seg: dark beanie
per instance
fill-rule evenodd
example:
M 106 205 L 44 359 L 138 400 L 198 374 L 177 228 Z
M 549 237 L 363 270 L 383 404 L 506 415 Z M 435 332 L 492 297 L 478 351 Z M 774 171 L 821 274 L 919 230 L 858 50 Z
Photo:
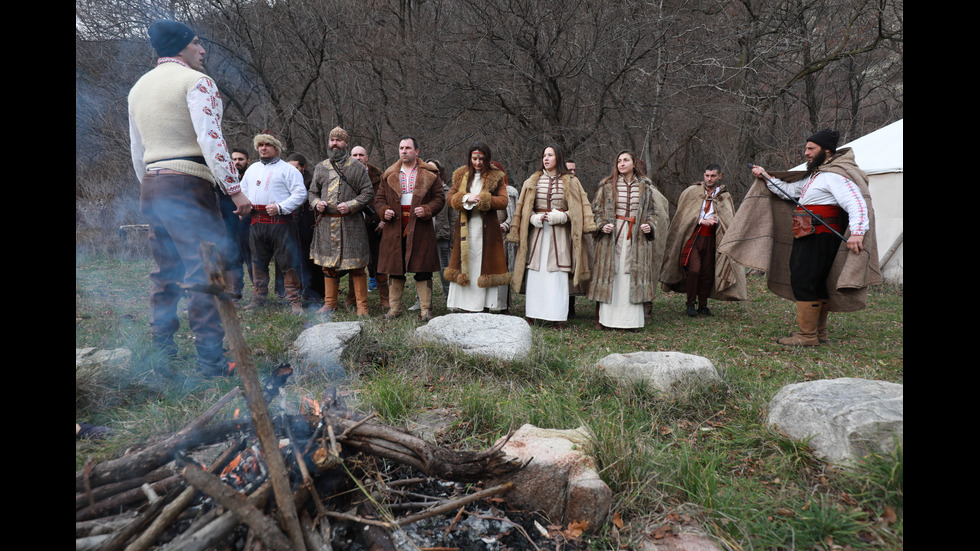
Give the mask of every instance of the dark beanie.
M 825 129 L 819 131 L 807 138 L 807 142 L 812 142 L 820 146 L 825 149 L 836 152 L 837 147 L 840 137 L 839 133 L 830 129 Z
M 148 30 L 151 44 L 159 57 L 170 57 L 179 53 L 192 41 L 195 36 L 195 32 L 185 24 L 171 20 L 158 20 L 151 24 Z

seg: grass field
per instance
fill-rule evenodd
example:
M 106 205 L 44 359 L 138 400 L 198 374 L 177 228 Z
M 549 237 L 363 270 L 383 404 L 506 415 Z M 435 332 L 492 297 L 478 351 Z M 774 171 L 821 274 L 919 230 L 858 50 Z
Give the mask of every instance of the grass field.
M 903 458 L 901 449 L 886 457 L 871 456 L 851 470 L 840 470 L 815 458 L 807 444 L 786 438 L 765 426 L 767 403 L 784 384 L 847 376 L 903 383 L 903 293 L 900 287 L 882 286 L 871 289 L 866 311 L 831 315 L 831 345 L 808 349 L 785 349 L 773 341 L 795 328 L 794 305 L 766 291 L 763 277 L 749 276 L 749 301 L 710 304 L 716 316 L 689 318 L 684 313 L 684 297 L 671 293 L 659 295 L 645 329 L 635 332 L 594 330 L 594 303 L 579 297 L 576 317 L 564 330 L 534 326 L 532 358 L 517 363 L 477 359 L 414 341 L 417 313 L 410 312 L 393 322 L 381 322 L 377 293 L 371 293 L 372 318 L 345 353 L 348 378 L 342 384 L 362 407 L 376 410 L 387 422 L 400 423 L 430 409 L 445 408 L 455 414 L 452 427 L 441 436 L 445 445 L 481 448 L 522 423 L 555 428 L 588 427 L 596 437 L 592 451 L 603 477 L 616 494 L 614 510 L 623 521 L 618 537 L 625 542 L 665 529 L 701 531 L 731 549 L 894 549 L 903 547 Z M 156 382 L 149 367 L 148 288 L 149 261 L 92 256 L 76 258 L 76 347 L 128 347 L 134 355 L 127 369 L 76 371 L 76 419 L 111 426 L 115 436 L 104 442 L 76 441 L 76 469 L 88 458 L 105 459 L 179 429 L 235 383 L 194 378 L 194 352 L 185 316 L 177 339 L 184 359 L 180 378 Z M 708 357 L 721 373 L 726 388 L 671 402 L 642 387 L 617 385 L 598 370 L 595 361 L 608 354 L 644 350 L 678 351 Z M 287 360 L 289 346 L 304 328 L 322 322 L 312 311 L 300 318 L 290 316 L 285 302 L 275 298 L 267 311 L 241 313 L 243 330 L 261 372 Z M 613 538 L 611 523 L 590 540 L 596 549 L 609 549 Z M 340 309 L 332 321 L 356 320 L 354 313 Z M 437 288 L 435 314 L 445 314 L 444 298 Z M 323 381 L 304 380 L 310 393 Z M 514 314 L 523 314 L 523 297 L 518 297 Z

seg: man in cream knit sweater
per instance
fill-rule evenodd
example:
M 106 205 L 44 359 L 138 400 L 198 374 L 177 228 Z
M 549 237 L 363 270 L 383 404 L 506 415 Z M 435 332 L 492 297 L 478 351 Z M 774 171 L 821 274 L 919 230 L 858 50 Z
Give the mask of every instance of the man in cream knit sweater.
M 180 284 L 208 284 L 198 249 L 201 242 L 223 243 L 225 229 L 219 213 L 214 186 L 233 199 L 239 215 L 249 214 L 252 205 L 240 189 L 237 171 L 221 134 L 222 102 L 215 83 L 202 72 L 204 50 L 192 29 L 177 21 L 161 20 L 153 23 L 148 30 L 150 41 L 158 56 L 157 66 L 138 80 L 129 93 L 129 110 L 132 162 L 141 186 L 140 209 L 149 222 L 151 247 L 156 266 L 151 275 L 151 331 L 155 350 L 169 361 L 178 357 L 174 336 L 179 326 L 177 305 L 184 292 Z M 195 338 L 199 368 L 206 376 L 229 375 L 229 367 L 222 348 L 224 332 L 214 298 L 208 294 L 190 291 L 187 317 Z

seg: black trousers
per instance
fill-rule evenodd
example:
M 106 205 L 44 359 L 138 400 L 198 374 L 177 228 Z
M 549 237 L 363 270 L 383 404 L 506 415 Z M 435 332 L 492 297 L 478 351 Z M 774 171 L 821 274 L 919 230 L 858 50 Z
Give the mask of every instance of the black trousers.
M 791 286 L 795 300 L 808 302 L 829 299 L 829 291 L 827 285 L 827 280 L 838 252 L 842 244 L 840 238 L 831 233 L 817 233 L 795 239 L 792 247 L 790 260 Z

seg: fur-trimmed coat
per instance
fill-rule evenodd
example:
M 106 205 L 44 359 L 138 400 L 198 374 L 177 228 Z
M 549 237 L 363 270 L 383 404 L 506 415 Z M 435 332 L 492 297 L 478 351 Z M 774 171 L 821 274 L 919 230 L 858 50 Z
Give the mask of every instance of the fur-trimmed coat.
M 640 200 L 631 238 L 630 283 L 629 297 L 631 303 L 636 304 L 653 301 L 656 294 L 656 286 L 663 250 L 664 231 L 667 216 L 666 201 L 658 205 L 658 192 L 649 179 L 640 177 Z M 592 204 L 597 229 L 593 234 L 594 260 L 587 298 L 598 302 L 607 303 L 611 302 L 613 282 L 619 263 L 615 253 L 615 233 L 605 234 L 601 230 L 606 224 L 616 224 L 616 183 L 607 178 L 600 183 Z M 639 228 L 643 224 L 649 224 L 652 230 L 648 235 Z
M 695 183 L 684 190 L 678 200 L 678 206 L 666 237 L 664 259 L 659 278 L 663 285 L 663 289 L 685 293 L 686 277 L 681 258 L 686 244 L 697 228 L 704 199 L 704 183 Z M 709 297 L 716 300 L 745 300 L 747 295 L 745 268 L 729 257 L 718 253 L 716 245 L 714 285 Z M 715 234 L 716 244 L 721 242 L 734 221 L 735 213 L 732 197 L 724 186 L 719 186 L 719 191 L 712 197 L 714 213 L 718 221 Z
M 718 250 L 743 265 L 765 271 L 767 278 L 767 287 L 778 296 L 795 302 L 790 282 L 789 259 L 793 241 L 792 216 L 795 205 L 770 191 L 763 179 L 757 179 L 740 205 L 731 228 L 719 243 Z M 843 148 L 818 170 L 836 173 L 849 179 L 859 187 L 868 208 L 870 229 L 865 233 L 863 243 L 864 250 L 859 254 L 852 254 L 842 241 L 827 281 L 830 310 L 836 312 L 859 311 L 867 306 L 867 286 L 882 283 L 875 231 L 875 217 L 866 175 L 855 162 L 853 149 Z M 807 174 L 802 171 L 774 172 L 769 174 L 787 182 L 797 181 Z M 843 235 L 849 237 L 849 231 Z
M 396 215 L 390 220 L 385 220 L 379 251 L 378 272 L 389 275 L 403 275 L 409 272 L 437 272 L 441 270 L 436 244 L 436 238 L 432 218 L 445 207 L 445 194 L 438 170 L 434 165 L 417 160 L 418 168 L 407 227 L 402 228 L 401 187 L 399 176 L 402 161 L 397 161 L 385 170 L 375 198 L 375 209 L 384 221 L 384 212 L 390 208 Z M 417 217 L 414 210 L 421 206 L 424 212 L 423 216 Z M 402 239 L 404 229 L 406 250 L 402 252 Z
M 362 163 L 349 156 L 337 168 L 329 159 L 317 164 L 308 193 L 308 200 L 316 218 L 310 250 L 310 258 L 318 265 L 343 271 L 366 267 L 372 258 L 362 210 L 374 200 L 374 192 L 366 169 Z M 349 215 L 340 216 L 337 208 L 340 203 L 347 203 L 350 208 Z M 328 204 L 322 213 L 316 210 L 316 205 L 322 201 Z M 337 169 L 342 171 L 349 185 L 340 178 Z
M 565 174 L 562 179 L 571 227 L 572 255 L 573 269 L 569 276 L 569 284 L 570 292 L 574 293 L 589 282 L 591 274 L 588 256 L 588 245 L 583 236 L 596 230 L 595 220 L 587 195 L 575 175 Z M 534 211 L 536 188 L 542 172 L 538 171 L 523 183 L 507 240 L 518 245 L 511 285 L 513 290 L 523 294 L 525 290 L 525 274 L 529 250 L 530 218 Z
M 481 272 L 477 282 L 478 287 L 485 288 L 510 284 L 511 278 L 508 268 L 497 213 L 506 211 L 508 204 L 507 186 L 504 171 L 493 169 L 481 173 L 482 190 L 479 194 L 479 199 L 473 208 L 481 213 L 483 236 L 481 267 Z M 465 287 L 470 283 L 469 264 L 469 246 L 465 237 L 468 233 L 471 210 L 466 209 L 463 204 L 463 198 L 467 193 L 470 185 L 468 166 L 462 166 L 453 173 L 451 186 L 447 200 L 450 206 L 459 213 L 453 234 L 453 247 L 448 266 L 444 273 L 444 278 Z

